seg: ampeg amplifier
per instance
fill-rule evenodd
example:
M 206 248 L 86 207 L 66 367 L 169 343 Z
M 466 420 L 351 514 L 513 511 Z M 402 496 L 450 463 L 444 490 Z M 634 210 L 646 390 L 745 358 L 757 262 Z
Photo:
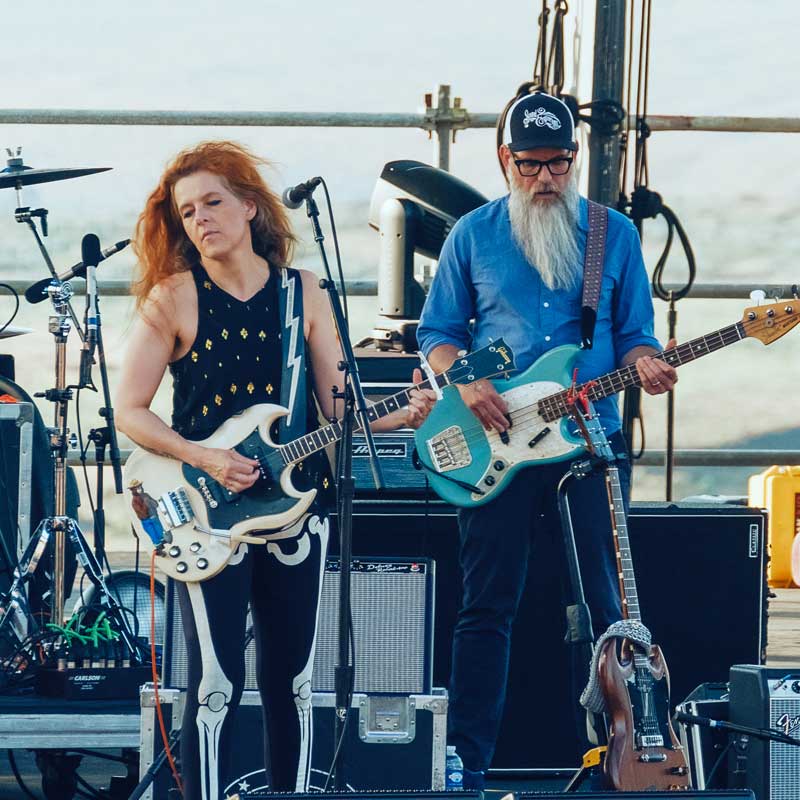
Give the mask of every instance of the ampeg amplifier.
M 394 498 L 407 497 L 417 498 L 429 492 L 431 497 L 435 497 L 429 487 L 425 471 L 416 469 L 413 462 L 413 455 L 415 444 L 413 433 L 408 431 L 396 431 L 391 433 L 374 434 L 373 438 L 379 459 L 385 486 L 381 497 L 390 496 Z M 353 453 L 352 468 L 357 492 L 361 498 L 368 497 L 377 492 L 373 478 L 367 444 L 364 435 L 356 434 L 353 438 Z
M 730 671 L 730 721 L 736 724 L 765 729 L 772 729 L 800 740 L 800 667 L 769 667 L 758 665 L 733 665 Z M 800 747 L 773 741 L 768 741 L 749 736 L 739 742 L 737 753 L 743 759 L 747 787 L 753 789 L 760 800 L 796 800 L 800 795 Z M 729 763 L 729 786 L 735 786 L 740 776 L 736 774 L 737 759 L 733 757 Z
M 355 658 L 355 693 L 429 694 L 432 686 L 433 656 L 434 564 L 430 559 L 388 558 L 373 559 L 364 558 L 352 560 L 351 585 L 351 604 Z M 334 671 L 338 656 L 338 621 L 340 573 L 339 559 L 328 559 L 323 579 L 312 683 L 313 691 L 334 692 Z M 188 663 L 180 610 L 173 580 L 167 580 L 167 592 L 163 671 L 164 687 L 183 689 L 187 687 Z M 245 689 L 257 689 L 255 644 L 252 638 L 245 651 L 246 668 Z

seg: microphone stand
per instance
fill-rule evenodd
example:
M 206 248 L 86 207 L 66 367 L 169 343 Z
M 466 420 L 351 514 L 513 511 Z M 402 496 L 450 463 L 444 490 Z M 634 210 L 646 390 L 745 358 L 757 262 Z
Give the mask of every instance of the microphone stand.
M 100 302 L 96 279 L 96 265 L 86 264 L 87 317 L 87 333 L 86 338 L 88 346 L 82 353 L 81 388 L 90 388 L 96 391 L 91 375 L 91 371 L 94 360 L 94 347 L 96 346 L 100 371 L 104 405 L 99 410 L 99 415 L 107 421 L 107 426 L 90 429 L 87 437 L 95 446 L 96 476 L 96 500 L 94 512 L 94 552 L 99 564 L 107 563 L 105 548 L 104 476 L 106 446 L 110 446 L 110 459 L 113 471 L 116 494 L 123 494 L 121 461 L 110 391 L 102 333 Z
M 384 489 L 384 484 L 369 424 L 366 401 L 360 382 L 358 368 L 350 340 L 348 328 L 335 282 L 332 277 L 324 245 L 324 239 L 319 222 L 319 208 L 310 193 L 306 199 L 307 215 L 311 221 L 315 240 L 318 244 L 326 278 L 320 281 L 320 287 L 327 291 L 344 358 L 339 366 L 345 375 L 344 390 L 340 393 L 334 388 L 334 397 L 344 399 L 338 481 L 337 506 L 340 552 L 340 575 L 338 629 L 338 656 L 335 671 L 336 708 L 335 721 L 335 742 L 340 742 L 345 732 L 355 665 L 350 663 L 350 573 L 352 553 L 352 515 L 355 481 L 352 475 L 352 436 L 357 417 L 368 448 L 374 483 L 378 490 Z M 337 752 L 331 768 L 334 778 L 334 789 L 342 792 L 347 788 L 342 746 Z
M 682 712 L 674 714 L 674 719 L 682 724 L 695 725 L 722 729 L 734 735 L 735 768 L 732 773 L 740 786 L 733 788 L 746 788 L 747 762 L 750 736 L 765 741 L 773 741 L 789 745 L 800 746 L 800 740 L 776 730 L 752 727 L 730 722 L 712 719 Z

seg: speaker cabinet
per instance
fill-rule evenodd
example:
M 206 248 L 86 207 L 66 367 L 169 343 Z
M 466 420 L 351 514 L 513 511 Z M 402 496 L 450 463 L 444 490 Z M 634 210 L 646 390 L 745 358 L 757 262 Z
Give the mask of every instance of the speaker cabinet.
M 686 697 L 693 688 L 707 681 L 726 681 L 732 663 L 763 663 L 766 647 L 765 516 L 760 510 L 733 506 L 690 506 L 678 504 L 634 504 L 628 523 L 643 619 L 662 648 L 671 672 L 673 705 Z M 506 707 L 493 768 L 571 767 L 579 763 L 579 746 L 570 709 L 567 648 L 563 643 L 565 624 L 559 576 L 562 542 L 559 536 L 535 539 L 529 566 L 528 583 L 514 630 Z M 449 685 L 451 643 L 460 597 L 457 520 L 453 509 L 432 500 L 405 503 L 358 500 L 355 507 L 353 551 L 355 555 L 427 556 L 437 564 L 433 685 Z
M 683 800 L 756 800 L 753 792 L 749 790 L 736 790 L 702 791 L 689 790 L 680 792 L 678 796 Z M 673 791 L 633 791 L 624 793 L 625 800 L 661 800 L 674 799 L 677 794 Z M 517 800 L 573 800 L 576 793 L 549 793 L 545 795 L 538 793 L 523 793 L 516 794 Z M 580 800 L 608 800 L 613 797 L 620 796 L 615 792 L 585 792 L 581 791 L 579 795 Z
M 730 671 L 730 722 L 754 728 L 775 730 L 800 740 L 800 664 L 794 668 L 780 667 L 770 668 L 758 665 L 734 665 Z M 734 786 L 740 777 L 734 770 L 743 765 L 747 786 L 753 789 L 760 800 L 796 800 L 800 794 L 800 746 L 746 736 L 738 741 L 734 748 L 739 757 L 730 759 L 729 785 Z
M 355 655 L 355 693 L 429 694 L 431 690 L 433 635 L 434 564 L 426 559 L 383 558 L 379 559 L 356 559 L 352 562 L 351 583 L 351 607 Z M 338 559 L 328 559 L 323 579 L 312 682 L 313 691 L 335 692 L 334 671 L 338 655 L 338 623 L 340 568 Z M 164 686 L 171 688 L 187 688 L 188 662 L 180 610 L 175 589 L 175 581 L 168 579 L 166 610 L 167 619 L 164 646 Z M 251 636 L 245 651 L 246 668 L 245 689 L 257 689 L 255 666 L 256 657 L 255 644 Z

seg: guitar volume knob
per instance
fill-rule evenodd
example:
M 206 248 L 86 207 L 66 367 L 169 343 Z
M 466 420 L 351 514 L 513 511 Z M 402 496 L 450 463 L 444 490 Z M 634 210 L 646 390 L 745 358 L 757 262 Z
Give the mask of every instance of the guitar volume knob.
M 183 574 L 187 572 L 188 570 L 188 565 L 184 562 L 178 562 L 175 568 L 178 573 Z
M 168 553 L 173 558 L 180 556 L 181 550 L 179 546 L 175 545 L 169 548 Z
M 209 563 L 207 559 L 203 558 L 199 558 L 196 563 L 196 565 L 200 570 L 204 570 L 208 568 Z
M 190 546 L 190 550 L 192 553 L 196 553 L 200 551 L 201 547 L 201 546 L 200 542 L 193 542 Z

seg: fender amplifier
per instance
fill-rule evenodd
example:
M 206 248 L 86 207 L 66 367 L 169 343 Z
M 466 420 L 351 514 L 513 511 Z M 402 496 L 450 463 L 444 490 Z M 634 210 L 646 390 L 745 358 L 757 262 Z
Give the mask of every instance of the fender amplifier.
M 351 604 L 355 658 L 355 692 L 368 693 L 429 694 L 432 686 L 433 658 L 434 566 L 431 559 L 387 558 L 374 559 L 353 559 L 351 577 Z M 338 656 L 339 559 L 327 559 L 321 593 L 312 682 L 314 692 L 335 692 L 334 671 Z M 167 579 L 166 616 L 163 667 L 164 687 L 182 689 L 187 687 L 188 662 L 180 609 L 173 580 Z M 245 689 L 257 689 L 255 644 L 251 636 L 245 652 L 246 672 Z
M 800 740 L 800 667 L 769 667 L 758 665 L 733 665 L 730 671 L 730 721 L 735 724 L 764 729 L 772 729 Z M 746 785 L 754 790 L 759 800 L 796 800 L 800 795 L 800 747 L 773 741 L 761 740 L 751 735 L 739 740 L 736 753 L 729 762 L 729 785 L 734 786 L 740 777 L 736 773 L 737 761 L 744 761 Z

